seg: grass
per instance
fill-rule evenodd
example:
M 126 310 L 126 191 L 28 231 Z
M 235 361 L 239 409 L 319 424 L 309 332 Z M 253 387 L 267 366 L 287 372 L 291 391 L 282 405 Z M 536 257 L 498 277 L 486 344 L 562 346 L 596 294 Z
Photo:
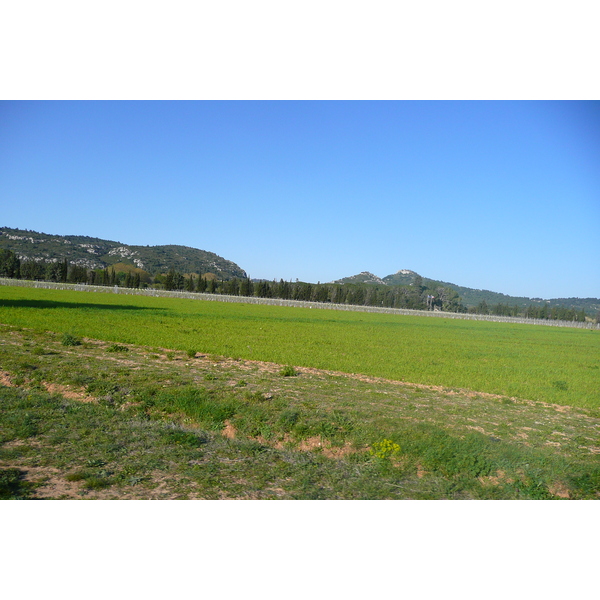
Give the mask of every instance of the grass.
M 104 294 L 1 286 L 0 291 L 0 323 L 70 334 L 75 339 L 86 336 L 111 342 L 116 345 L 137 344 L 191 353 L 191 347 L 201 353 L 274 362 L 280 364 L 356 373 L 408 382 L 460 388 L 579 407 L 600 407 L 600 331 L 449 319 L 255 305 L 233 304 L 195 300 Z
M 81 345 L 62 346 L 62 333 L 11 326 L 0 326 L 0 363 L 4 385 L 0 387 L 0 495 L 7 498 L 78 498 L 441 499 L 591 499 L 600 497 L 600 413 L 595 409 L 554 406 L 539 402 L 421 386 L 295 367 L 295 377 L 282 377 L 282 364 L 261 363 L 199 353 L 192 359 L 184 347 L 179 350 L 161 350 L 159 344 L 141 346 L 129 343 L 128 352 L 106 352 L 115 342 L 92 339 L 77 330 Z

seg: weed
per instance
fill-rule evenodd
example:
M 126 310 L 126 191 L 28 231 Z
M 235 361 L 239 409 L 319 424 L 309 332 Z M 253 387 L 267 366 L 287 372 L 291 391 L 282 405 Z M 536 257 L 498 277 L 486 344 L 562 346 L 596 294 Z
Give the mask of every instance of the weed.
M 114 482 L 110 478 L 99 475 L 93 475 L 85 479 L 85 488 L 92 490 L 101 490 L 112 486 Z
M 380 442 L 373 443 L 373 447 L 370 451 L 370 454 L 378 458 L 383 459 L 390 459 L 397 456 L 401 453 L 401 449 L 400 445 L 388 439 L 384 439 Z
M 301 412 L 296 409 L 287 409 L 282 412 L 279 417 L 278 422 L 281 427 L 286 431 L 290 431 L 298 422 L 301 416 Z
M 197 351 L 194 349 L 188 349 L 186 352 L 187 356 L 192 359 L 196 357 Z
M 80 470 L 75 472 L 67 474 L 65 477 L 66 480 L 70 482 L 77 482 L 86 479 L 86 477 L 90 476 L 89 472 L 84 470 Z
M 81 345 L 81 341 L 69 333 L 64 333 L 62 337 L 62 345 L 65 346 L 77 346 Z
M 88 383 L 85 389 L 87 393 L 91 395 L 102 396 L 112 396 L 120 391 L 120 386 L 113 382 L 109 381 L 102 381 L 96 380 Z
M 121 352 L 129 352 L 129 348 L 125 346 L 114 343 L 105 350 L 110 353 Z
M 207 443 L 209 437 L 205 434 L 199 434 L 178 430 L 172 430 L 174 431 L 169 431 L 164 434 L 163 438 L 167 444 L 172 444 L 192 448 L 196 448 Z
M 252 402 L 262 402 L 268 399 L 262 392 L 258 391 L 252 392 L 248 390 L 245 390 L 243 396 L 245 400 Z
M 288 365 L 284 367 L 279 371 L 279 375 L 283 377 L 288 377 L 297 376 L 298 372 L 296 370 L 293 366 Z

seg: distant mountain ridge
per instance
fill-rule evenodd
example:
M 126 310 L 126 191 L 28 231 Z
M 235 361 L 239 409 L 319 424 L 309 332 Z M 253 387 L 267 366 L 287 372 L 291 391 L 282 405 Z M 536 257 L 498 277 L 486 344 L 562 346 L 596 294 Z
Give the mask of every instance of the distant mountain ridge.
M 544 300 L 540 298 L 516 297 L 492 291 L 470 288 L 443 281 L 426 278 L 411 270 L 403 269 L 381 278 L 367 271 L 362 272 L 356 275 L 336 280 L 332 283 L 395 285 L 411 285 L 417 277 L 422 277 L 423 284 L 431 288 L 436 287 L 447 287 L 456 291 L 461 298 L 462 302 L 467 308 L 474 307 L 484 302 L 489 306 L 502 304 L 524 308 L 532 304 L 542 304 L 547 303 L 550 307 L 557 306 L 563 306 L 579 310 L 583 309 L 587 314 L 594 314 L 600 310 L 600 298 L 557 298 Z
M 66 236 L 48 234 L 32 231 L 0 227 L 0 248 L 12 251 L 22 260 L 56 262 L 66 258 L 70 263 L 90 269 L 103 269 L 118 263 L 130 264 L 153 275 L 166 272 L 172 269 L 184 273 L 212 273 L 220 279 L 245 278 L 247 274 L 237 264 L 214 253 L 186 246 L 177 245 L 137 246 L 93 237 L 72 235 Z

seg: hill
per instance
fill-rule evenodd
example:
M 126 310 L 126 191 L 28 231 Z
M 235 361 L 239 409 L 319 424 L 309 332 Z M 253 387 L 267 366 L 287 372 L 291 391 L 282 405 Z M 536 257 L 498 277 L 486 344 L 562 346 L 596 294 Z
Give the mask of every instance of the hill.
M 442 287 L 450 288 L 458 293 L 464 306 L 468 308 L 475 307 L 484 302 L 490 307 L 500 304 L 511 306 L 516 306 L 523 309 L 531 305 L 542 305 L 547 304 L 549 308 L 562 306 L 574 309 L 578 311 L 583 309 L 588 315 L 595 315 L 600 309 L 600 298 L 563 298 L 547 299 L 523 297 L 516 297 L 493 291 L 470 288 L 443 281 L 426 278 L 411 270 L 403 269 L 382 278 L 367 272 L 337 280 L 332 283 L 357 283 L 387 285 L 411 285 L 417 277 L 421 277 L 424 285 L 431 288 Z
M 359 274 L 331 282 L 340 284 L 349 283 L 358 284 L 362 283 L 371 284 L 380 284 L 385 286 L 386 282 L 370 272 L 364 271 Z
M 22 260 L 28 260 L 56 262 L 66 258 L 70 263 L 91 269 L 102 269 L 119 263 L 142 269 L 152 275 L 166 272 L 171 268 L 183 273 L 212 273 L 220 279 L 245 278 L 246 274 L 238 265 L 214 253 L 186 246 L 176 245 L 142 246 L 128 245 L 120 242 L 85 236 L 63 236 L 3 227 L 0 230 L 0 248 L 12 251 Z

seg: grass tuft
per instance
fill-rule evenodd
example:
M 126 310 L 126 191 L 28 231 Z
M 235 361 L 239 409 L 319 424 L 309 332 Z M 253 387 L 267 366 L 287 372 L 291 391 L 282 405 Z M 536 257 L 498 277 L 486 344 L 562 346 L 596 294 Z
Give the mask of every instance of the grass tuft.
M 287 365 L 288 366 L 284 366 L 279 372 L 279 375 L 283 377 L 291 377 L 296 376 L 299 374 L 293 366 Z
M 77 346 L 81 345 L 81 341 L 70 333 L 64 333 L 62 337 L 62 341 L 61 341 L 63 346 Z

